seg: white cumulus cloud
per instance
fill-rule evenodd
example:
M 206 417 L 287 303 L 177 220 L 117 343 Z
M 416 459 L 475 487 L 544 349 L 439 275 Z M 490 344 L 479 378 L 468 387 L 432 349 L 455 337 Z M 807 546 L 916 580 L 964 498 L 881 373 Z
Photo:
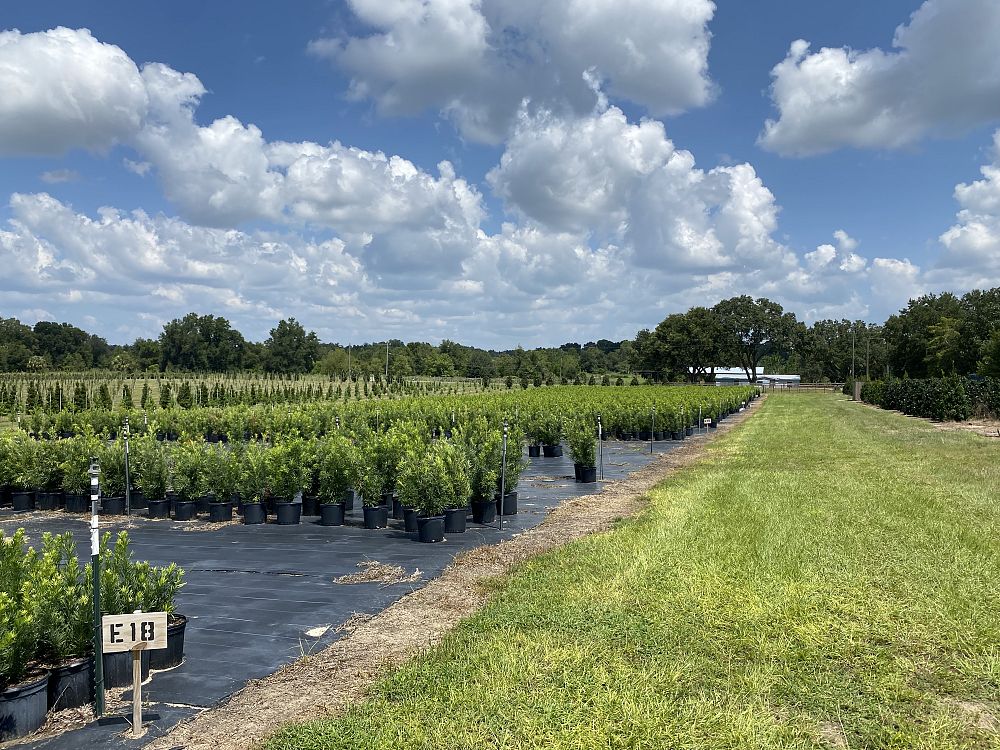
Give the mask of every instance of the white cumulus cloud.
M 861 148 L 895 148 L 912 144 L 927 136 L 953 133 L 1000 118 L 1000 67 L 996 41 L 1000 38 L 1000 4 L 994 0 L 926 0 L 904 25 L 897 27 L 889 52 L 877 47 L 862 51 L 845 48 L 823 48 L 813 53 L 805 40 L 794 41 L 785 60 L 774 67 L 771 94 L 779 116 L 766 122 L 760 141 L 764 147 L 784 155 L 807 156 L 847 146 Z
M 311 52 L 331 61 L 352 76 L 351 95 L 359 99 L 373 99 L 381 112 L 394 115 L 415 114 L 432 107 L 449 115 L 467 138 L 488 142 L 501 142 L 525 100 L 547 109 L 580 114 L 592 108 L 596 101 L 591 79 L 601 80 L 608 94 L 640 104 L 658 116 L 706 104 L 713 92 L 706 68 L 711 35 L 707 28 L 716 8 L 712 0 L 568 0 L 556 4 L 520 0 L 348 0 L 357 19 L 373 30 L 368 36 L 318 38 L 308 46 Z
M 147 94 L 136 65 L 119 47 L 97 41 L 87 29 L 74 30 L 60 27 L 48 31 L 23 34 L 16 30 L 0 31 L 0 155 L 58 155 L 75 148 L 104 150 L 119 142 L 128 140 L 139 128 L 147 106 Z

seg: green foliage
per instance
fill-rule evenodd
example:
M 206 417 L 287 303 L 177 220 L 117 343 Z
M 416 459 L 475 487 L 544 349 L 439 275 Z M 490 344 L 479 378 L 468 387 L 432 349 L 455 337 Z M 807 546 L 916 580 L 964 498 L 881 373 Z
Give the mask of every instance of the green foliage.
M 270 483 L 268 452 L 264 446 L 257 442 L 249 442 L 241 447 L 237 453 L 238 479 L 237 484 L 241 498 L 244 503 L 260 503 L 268 496 Z
M 100 464 L 100 487 L 101 495 L 105 497 L 120 497 L 125 495 L 125 456 L 123 443 L 120 439 L 109 443 L 102 444 L 97 454 Z
M 130 445 L 130 457 L 132 462 L 136 485 L 143 494 L 146 500 L 157 501 L 165 499 L 169 482 L 169 469 L 165 452 L 161 444 L 157 441 L 151 432 L 133 439 Z
M 201 442 L 193 440 L 186 440 L 177 445 L 171 452 L 169 464 L 170 476 L 170 486 L 179 501 L 191 501 L 204 494 L 204 448 Z
M 583 417 L 575 419 L 569 423 L 567 431 L 567 440 L 571 456 L 575 462 L 587 467 L 595 467 L 596 459 L 596 425 L 589 418 Z
M 228 502 L 237 491 L 238 482 L 237 467 L 232 453 L 224 446 L 217 444 L 209 444 L 204 446 L 203 466 L 203 485 L 205 493 L 212 495 L 217 502 Z
M 268 462 L 271 481 L 271 489 L 275 497 L 281 500 L 290 501 L 300 492 L 304 492 L 310 481 L 309 467 L 306 456 L 307 450 L 307 442 L 300 438 L 291 438 L 279 442 L 271 448 L 268 454 Z
M 350 440 L 342 435 L 333 435 L 322 440 L 317 447 L 318 483 L 318 497 L 322 503 L 339 503 L 344 499 L 348 490 L 356 485 L 358 478 L 358 450 Z
M 85 571 L 77 559 L 75 542 L 71 531 L 56 535 L 44 533 L 41 550 L 25 580 L 25 599 L 34 616 L 38 638 L 35 657 L 45 663 L 52 664 L 87 653 L 91 647 L 93 631 L 92 614 L 92 588 L 88 586 Z
M 63 460 L 61 467 L 63 476 L 62 487 L 65 492 L 80 495 L 90 495 L 90 484 L 89 471 L 92 457 L 97 457 L 101 449 L 101 442 L 90 430 L 64 442 Z
M 457 446 L 447 441 L 437 440 L 428 446 L 414 445 L 407 451 L 400 464 L 398 485 L 400 501 L 405 505 L 417 508 L 423 515 L 432 516 L 441 514 L 445 508 L 463 507 L 469 499 L 470 490 L 465 453 Z
M 126 614 L 137 610 L 174 612 L 176 594 L 183 585 L 183 571 L 174 564 L 164 567 L 153 566 L 146 562 L 133 562 L 127 531 L 121 531 L 113 544 L 109 546 L 111 534 L 106 532 L 101 541 L 100 562 L 102 612 L 106 614 Z M 88 582 L 93 579 L 89 564 L 86 570 Z
M 492 428 L 485 417 L 477 417 L 465 423 L 454 432 L 453 439 L 456 445 L 460 446 L 465 454 L 471 499 L 476 502 L 483 502 L 492 499 L 499 482 L 502 456 L 502 433 L 500 429 Z
M 862 386 L 862 400 L 885 409 L 897 410 L 909 415 L 929 418 L 941 421 L 961 421 L 971 417 L 973 405 L 962 379 L 954 375 L 943 378 L 917 379 L 891 379 L 884 381 L 873 381 Z

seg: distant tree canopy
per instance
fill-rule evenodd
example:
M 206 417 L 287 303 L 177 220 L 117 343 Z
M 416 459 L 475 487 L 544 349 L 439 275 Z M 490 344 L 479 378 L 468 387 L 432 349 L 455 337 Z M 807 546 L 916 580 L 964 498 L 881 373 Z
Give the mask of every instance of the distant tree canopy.
M 653 329 L 640 330 L 635 339 L 616 342 L 608 339 L 526 350 L 519 346 L 505 351 L 485 350 L 445 339 L 439 344 L 393 340 L 355 345 L 325 343 L 293 318 L 279 321 L 263 343 L 250 342 L 223 317 L 193 313 L 166 323 L 158 339 L 140 338 L 127 345 L 110 345 L 106 340 L 67 323 L 40 322 L 31 328 L 14 318 L 0 318 L 0 371 L 82 370 L 103 367 L 124 373 L 156 371 L 230 372 L 252 370 L 286 374 L 314 372 L 336 377 L 384 375 L 387 363 L 389 377 L 442 376 L 500 379 L 504 382 L 588 382 L 592 376 L 641 374 L 657 381 L 712 381 L 717 366 L 740 367 L 754 380 L 757 366 L 769 373 L 797 373 L 806 382 L 841 382 L 857 377 L 991 374 L 1000 377 L 1000 287 L 958 296 L 950 293 L 923 295 L 881 325 L 849 320 L 822 320 L 805 325 L 771 299 L 743 296 L 669 315 Z
M 843 382 L 852 377 L 876 378 L 888 375 L 918 377 L 952 374 L 995 374 L 1000 368 L 1000 287 L 986 291 L 972 291 L 960 298 L 948 293 L 918 297 L 883 325 L 844 320 L 822 320 L 806 326 L 772 300 L 741 297 L 724 300 L 712 308 L 698 307 L 668 316 L 653 330 L 641 330 L 636 338 L 637 368 L 663 380 L 712 380 L 714 366 L 742 367 L 752 381 L 757 366 L 763 366 L 768 373 L 798 373 L 805 382 Z

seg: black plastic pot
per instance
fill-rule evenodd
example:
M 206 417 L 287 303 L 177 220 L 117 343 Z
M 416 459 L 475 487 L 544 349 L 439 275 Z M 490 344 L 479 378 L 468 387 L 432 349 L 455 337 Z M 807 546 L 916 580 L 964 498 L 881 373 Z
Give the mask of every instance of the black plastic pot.
M 444 511 L 444 532 L 449 534 L 454 533 L 465 533 L 467 526 L 467 509 L 463 507 L 461 508 L 449 508 Z
M 345 508 L 345 511 L 350 511 L 354 509 L 355 504 L 357 497 L 357 493 L 354 489 L 349 489 L 345 494 L 344 504 Z
M 695 429 L 691 426 L 687 426 L 685 429 L 685 437 L 689 437 L 693 436 L 694 430 Z
M 367 529 L 379 529 L 386 528 L 388 524 L 388 509 L 384 506 L 364 506 L 363 510 L 364 526 Z
M 289 502 L 276 502 L 275 506 L 276 508 L 277 523 L 280 525 L 296 525 L 301 522 L 302 508 L 301 503 Z
M 133 679 L 132 666 L 132 654 L 128 652 L 119 652 L 115 653 L 108 653 L 103 655 L 103 671 L 105 687 L 131 687 Z M 141 666 L 141 678 L 144 682 L 148 676 L 150 667 L 150 651 L 143 650 L 140 658 Z
M 430 517 L 418 517 L 417 521 L 418 529 L 418 540 L 423 543 L 434 543 L 444 541 L 445 521 L 444 516 L 432 516 Z
M 215 497 L 211 495 L 203 495 L 195 499 L 195 505 L 196 513 L 203 514 L 209 512 L 211 503 Z
M 52 669 L 48 685 L 48 709 L 53 710 L 60 710 L 79 707 L 87 704 L 93 701 L 94 693 L 94 660 L 92 656 L 85 658 L 74 659 Z
M 709 427 L 711 429 L 717 429 L 718 425 L 718 420 L 713 418 L 710 422 Z
M 409 532 L 418 532 L 418 527 L 417 521 L 418 515 L 418 511 L 416 508 L 408 507 L 404 507 L 403 519 L 404 521 L 404 531 Z
M 491 500 L 483 502 L 473 502 L 472 506 L 473 522 L 479 524 L 491 524 L 495 522 L 496 516 L 496 502 Z
M 147 508 L 147 502 L 143 493 L 136 489 L 131 489 L 129 495 L 129 511 L 142 510 Z
M 316 516 L 320 515 L 320 505 L 318 497 L 311 495 L 303 495 L 302 500 L 302 516 Z
M 101 511 L 102 515 L 125 515 L 125 496 L 119 497 L 101 497 Z
M 265 506 L 260 503 L 246 503 L 241 506 L 243 510 L 243 523 L 246 525 L 252 525 L 265 524 L 267 516 Z
M 641 441 L 649 441 L 652 437 L 651 431 L 647 430 L 641 430 L 638 435 L 638 436 Z
M 399 499 L 394 496 L 392 502 L 392 518 L 395 520 L 402 520 L 404 517 L 404 513 L 405 507 Z
M 582 483 L 595 483 L 597 480 L 597 471 L 596 467 L 582 467 L 580 477 L 578 481 Z
M 170 514 L 170 500 L 164 498 L 160 500 L 151 500 L 147 502 L 147 516 L 150 518 L 169 518 Z
M 50 674 L 46 671 L 38 675 L 34 675 L 21 684 L 9 687 L 0 692 L 0 742 L 25 736 L 35 731 L 45 722 L 47 710 L 47 691 Z
M 576 481 L 580 481 L 581 476 L 581 472 L 583 467 L 581 463 L 574 463 L 574 477 Z
M 516 491 L 514 492 L 509 492 L 504 495 L 502 506 L 499 497 L 496 498 L 496 507 L 497 513 L 505 516 L 510 515 L 514 515 L 518 513 L 517 504 L 518 495 Z
M 324 526 L 340 526 L 344 524 L 345 506 L 343 503 L 324 503 L 319 506 L 320 523 Z
M 196 516 L 196 501 L 181 501 L 179 500 L 174 503 L 173 518 L 176 521 L 187 521 L 194 520 Z
M 167 648 L 149 652 L 149 666 L 153 669 L 160 670 L 172 668 L 180 665 L 183 661 L 184 641 L 187 619 L 184 615 L 170 615 L 167 631 Z
M 653 441 L 658 442 L 665 440 L 665 433 L 662 431 L 654 431 L 653 436 Z
M 216 523 L 228 522 L 232 521 L 232 514 L 233 506 L 231 502 L 214 502 L 209 505 L 209 521 Z
M 58 510 L 63 504 L 63 494 L 60 492 L 36 492 L 36 506 L 39 510 L 48 511 Z
M 679 431 L 673 431 L 671 434 L 671 439 L 675 441 L 681 441 L 684 437 L 683 432 Z
M 11 489 L 9 485 L 0 485 L 0 506 L 4 506 L 11 503 Z
M 11 491 L 12 501 L 14 511 L 30 511 L 35 509 L 35 493 L 32 491 Z
M 541 446 L 537 445 L 528 445 L 528 456 L 531 458 L 536 458 L 540 456 L 541 452 Z
M 543 457 L 550 458 L 563 456 L 562 445 L 542 445 L 542 451 Z

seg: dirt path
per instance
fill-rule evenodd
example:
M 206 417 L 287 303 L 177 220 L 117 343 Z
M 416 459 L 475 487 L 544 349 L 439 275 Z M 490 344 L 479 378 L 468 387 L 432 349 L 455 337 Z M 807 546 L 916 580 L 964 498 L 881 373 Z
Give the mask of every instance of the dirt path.
M 668 475 L 699 460 L 707 442 L 741 424 L 763 402 L 759 399 L 746 411 L 728 418 L 716 431 L 689 440 L 623 480 L 607 484 L 600 493 L 566 501 L 551 512 L 541 525 L 499 544 L 483 546 L 459 555 L 443 574 L 370 619 L 360 618 L 345 630 L 348 635 L 321 652 L 304 657 L 261 680 L 252 682 L 225 702 L 185 721 L 147 747 L 155 750 L 249 749 L 270 735 L 283 723 L 313 720 L 336 713 L 363 696 L 382 671 L 402 663 L 435 644 L 462 619 L 478 611 L 488 600 L 483 581 L 507 573 L 522 561 L 586 535 L 608 530 L 617 519 L 637 514 L 646 505 L 645 494 Z

